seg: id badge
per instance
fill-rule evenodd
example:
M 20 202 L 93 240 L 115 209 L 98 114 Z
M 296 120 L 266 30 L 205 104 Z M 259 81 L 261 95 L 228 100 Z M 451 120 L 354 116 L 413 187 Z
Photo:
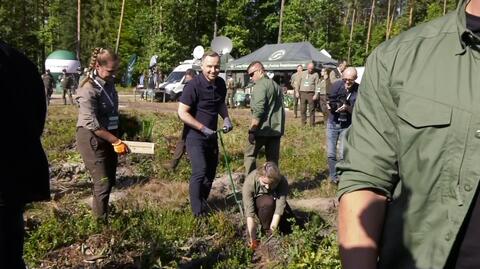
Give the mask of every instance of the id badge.
M 110 130 L 118 129 L 119 117 L 120 116 L 110 116 L 109 119 L 108 125 L 107 129 Z
M 305 87 L 308 87 L 309 85 L 309 81 L 305 81 L 304 84 Z

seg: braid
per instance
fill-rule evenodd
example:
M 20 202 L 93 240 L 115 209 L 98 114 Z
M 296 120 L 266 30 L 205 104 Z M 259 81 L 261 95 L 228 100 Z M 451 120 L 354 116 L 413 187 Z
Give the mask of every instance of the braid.
M 80 87 L 83 87 L 86 82 L 91 78 L 91 74 L 92 75 L 96 65 L 98 56 L 103 50 L 103 48 L 97 47 L 93 49 L 91 56 L 90 61 L 86 75 L 84 80 L 80 83 Z

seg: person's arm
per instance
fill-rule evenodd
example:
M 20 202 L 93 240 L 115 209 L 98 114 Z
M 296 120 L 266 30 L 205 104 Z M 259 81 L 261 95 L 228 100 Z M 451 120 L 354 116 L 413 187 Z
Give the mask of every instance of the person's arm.
M 254 194 L 255 190 L 255 186 L 254 182 L 255 178 L 255 172 L 251 172 L 247 177 L 242 188 L 242 201 L 243 203 L 245 216 L 247 217 L 247 230 L 250 242 L 249 243 L 253 242 L 253 240 L 256 240 L 256 223 L 254 217 L 255 217 Z
M 247 232 L 248 230 L 249 239 L 250 243 L 256 240 L 256 223 L 253 217 L 247 217 Z
M 340 200 L 338 216 L 338 237 L 339 239 L 342 268 L 349 269 L 376 268 L 378 255 L 379 241 L 383 226 L 386 204 L 386 197 L 378 194 L 370 190 L 361 190 L 348 193 L 343 195 Z
M 256 84 L 253 88 L 252 98 L 251 103 L 252 118 L 250 126 L 250 130 L 254 130 L 259 127 L 260 121 L 264 118 L 266 113 L 265 109 L 265 105 L 267 98 L 267 91 L 264 80 L 263 82 Z
M 285 207 L 287 202 L 286 201 L 288 194 L 288 183 L 285 177 L 282 177 L 282 178 L 279 183 L 275 190 L 277 194 L 277 198 L 275 201 L 276 205 L 275 206 L 275 210 L 270 226 L 270 230 L 275 231 L 279 224 L 281 216 L 284 214 Z
M 298 74 L 296 78 L 295 92 L 298 99 L 300 96 L 300 90 L 303 77 L 303 72 L 299 74 Z
M 223 119 L 228 118 L 229 118 L 229 115 L 227 106 L 225 102 L 222 102 L 220 105 L 219 114 Z
M 114 144 L 118 142 L 120 140 L 116 136 L 111 133 L 106 129 L 102 127 L 94 131 L 94 134 L 99 137 L 107 141 L 112 144 Z
M 314 93 L 313 100 L 317 100 L 319 97 L 319 84 L 318 73 L 315 73 L 313 87 L 314 85 Z
M 281 215 L 277 214 L 274 214 L 272 218 L 271 224 L 270 225 L 270 229 L 272 232 L 276 231 L 276 230 L 278 226 L 280 221 Z
M 178 110 L 178 115 L 181 120 L 186 124 L 191 127 L 195 129 L 200 130 L 204 127 L 204 125 L 195 119 L 190 113 L 190 106 L 184 104 L 180 102 L 179 101 Z
M 398 155 L 399 140 L 397 124 L 396 105 L 389 90 L 391 62 L 392 57 L 384 56 L 381 45 L 368 57 L 364 79 L 352 114 L 352 124 L 345 135 L 344 160 L 336 165 L 336 171 L 340 178 L 338 189 L 340 204 L 338 219 L 340 252 L 343 268 L 376 268 L 379 258 L 379 241 L 384 229 L 387 198 L 391 199 L 401 177 L 398 170 Z M 332 87 L 332 95 L 336 94 L 339 81 L 334 83 Z

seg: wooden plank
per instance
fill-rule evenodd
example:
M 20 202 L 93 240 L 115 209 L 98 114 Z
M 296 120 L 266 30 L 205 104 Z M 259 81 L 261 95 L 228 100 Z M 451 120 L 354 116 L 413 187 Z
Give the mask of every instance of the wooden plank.
M 154 154 L 154 143 L 147 142 L 129 141 L 123 141 L 129 148 L 131 152 L 131 153 L 148 154 Z

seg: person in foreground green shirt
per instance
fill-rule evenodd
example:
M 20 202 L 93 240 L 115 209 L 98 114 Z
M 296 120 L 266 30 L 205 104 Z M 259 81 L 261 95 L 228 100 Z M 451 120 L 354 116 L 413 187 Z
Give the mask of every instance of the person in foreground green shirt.
M 243 202 L 245 214 L 247 218 L 247 229 L 249 237 L 249 246 L 254 250 L 258 244 L 256 238 L 256 227 L 255 216 L 258 216 L 262 227 L 262 232 L 269 234 L 279 229 L 281 233 L 289 233 L 291 229 L 290 225 L 287 220 L 288 216 L 291 216 L 291 210 L 288 206 L 286 200 L 288 193 L 288 183 L 285 177 L 281 174 L 277 165 L 272 162 L 266 162 L 264 165 L 251 172 L 246 178 L 243 186 L 242 193 Z
M 352 126 L 347 133 L 344 161 L 336 166 L 340 179 L 338 196 L 340 200 L 338 223 L 340 250 L 343 268 L 422 268 L 480 268 L 480 202 L 478 198 L 478 184 L 480 176 L 480 106 L 480 37 L 480 0 L 460 0 L 457 10 L 440 18 L 414 28 L 382 44 L 369 56 L 353 114 Z

